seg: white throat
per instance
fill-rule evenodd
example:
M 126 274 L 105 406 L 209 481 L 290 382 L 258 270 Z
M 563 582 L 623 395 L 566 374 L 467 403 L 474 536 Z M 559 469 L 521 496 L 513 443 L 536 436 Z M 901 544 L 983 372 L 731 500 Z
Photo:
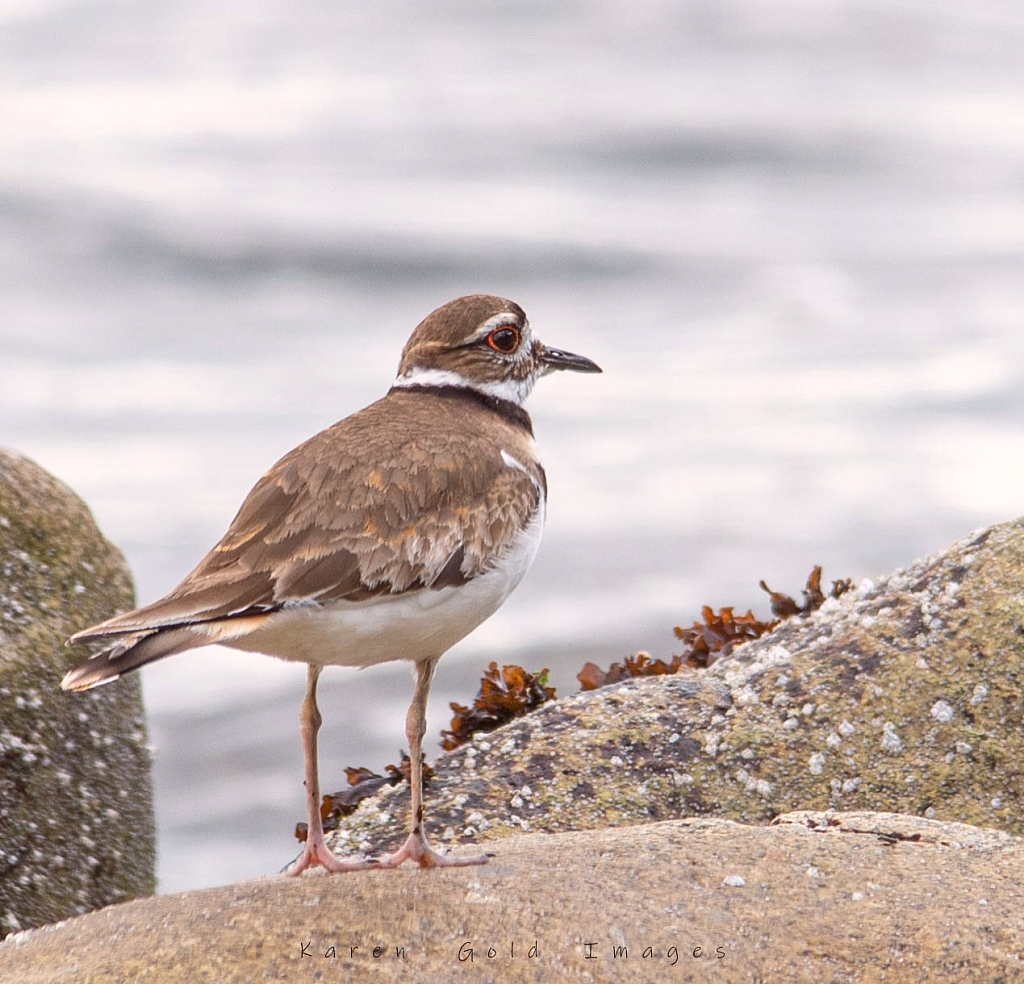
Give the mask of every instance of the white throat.
M 396 379 L 393 386 L 400 388 L 419 386 L 430 387 L 442 387 L 453 386 L 473 390 L 485 395 L 510 402 L 522 407 L 533 388 L 535 378 L 532 374 L 521 380 L 512 379 L 482 382 L 470 379 L 457 372 L 449 370 L 418 368 L 414 367 Z

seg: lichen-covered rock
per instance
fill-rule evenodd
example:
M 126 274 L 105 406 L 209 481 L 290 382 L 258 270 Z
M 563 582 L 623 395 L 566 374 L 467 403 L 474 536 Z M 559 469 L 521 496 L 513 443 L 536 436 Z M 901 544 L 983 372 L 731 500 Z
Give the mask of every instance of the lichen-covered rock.
M 768 636 L 741 646 L 709 669 L 631 681 L 562 699 L 440 758 L 427 795 L 427 816 L 434 838 L 450 845 L 500 838 L 527 830 L 578 830 L 676 817 L 710 815 L 757 823 L 797 809 L 885 810 L 1024 832 L 1024 627 L 1024 520 L 989 528 L 874 584 L 867 582 L 806 618 L 792 618 Z M 333 837 L 337 852 L 390 850 L 401 838 L 408 794 L 402 786 L 365 801 Z
M 99 532 L 86 506 L 73 492 L 32 461 L 15 452 L 0 448 L 0 936 L 154 891 L 155 838 L 149 754 L 138 680 L 134 678 L 78 696 L 58 689 L 62 675 L 82 652 L 74 654 L 63 645 L 70 634 L 133 605 L 133 588 L 123 557 Z
M 20 984 L 50 984 L 54 979 L 81 981 L 221 982 L 345 980 L 479 982 L 528 982 L 775 981 L 841 984 L 872 981 L 942 984 L 1021 980 L 1020 945 L 1024 924 L 1019 901 L 1024 842 L 1005 833 L 894 815 L 798 814 L 771 826 L 745 826 L 726 820 L 704 818 L 558 835 L 522 835 L 497 842 L 490 864 L 477 868 L 381 870 L 337 875 L 276 876 L 224 887 L 127 903 L 10 938 L 0 945 L 0 976 Z

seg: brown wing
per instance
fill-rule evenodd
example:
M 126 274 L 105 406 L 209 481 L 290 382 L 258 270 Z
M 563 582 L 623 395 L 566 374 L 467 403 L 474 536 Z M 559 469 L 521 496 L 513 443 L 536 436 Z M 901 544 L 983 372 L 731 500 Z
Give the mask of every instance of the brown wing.
M 507 447 L 518 460 L 530 460 L 522 430 L 456 400 L 444 410 L 458 417 L 457 426 L 442 429 L 413 411 L 423 394 L 398 391 L 320 433 L 285 456 L 253 488 L 223 538 L 174 591 L 156 603 L 116 617 L 74 636 L 75 642 L 144 630 L 263 613 L 291 604 L 363 599 L 382 592 L 399 593 L 459 583 L 479 575 L 528 523 L 540 504 L 545 477 L 538 464 L 525 471 L 507 465 L 500 452 Z

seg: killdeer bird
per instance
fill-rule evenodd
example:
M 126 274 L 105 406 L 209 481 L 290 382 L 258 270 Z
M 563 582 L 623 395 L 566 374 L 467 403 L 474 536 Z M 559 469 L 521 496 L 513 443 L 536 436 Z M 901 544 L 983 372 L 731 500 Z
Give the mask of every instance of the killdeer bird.
M 222 539 L 174 591 L 155 603 L 117 616 L 73 636 L 70 643 L 102 642 L 106 647 L 63 677 L 62 689 L 84 691 L 168 655 L 214 643 L 307 663 L 307 687 L 300 715 L 309 828 L 303 852 L 286 870 L 294 876 L 317 864 L 332 872 L 396 866 L 409 859 L 423 867 L 483 864 L 487 856 L 457 857 L 438 854 L 427 842 L 424 825 L 421 752 L 429 687 L 439 657 L 497 610 L 526 573 L 538 549 L 545 515 L 546 484 L 524 403 L 537 379 L 554 370 L 601 372 L 590 359 L 544 346 L 533 334 L 524 311 L 512 301 L 489 295 L 470 295 L 444 304 L 420 323 L 404 347 L 395 384 L 383 398 L 328 428 L 288 453 L 255 484 Z M 325 843 L 321 814 L 316 742 L 321 720 L 316 698 L 317 681 L 325 665 L 362 666 L 407 659 L 415 664 L 415 689 L 405 724 L 411 762 L 411 832 L 400 850 L 377 861 L 338 860 Z

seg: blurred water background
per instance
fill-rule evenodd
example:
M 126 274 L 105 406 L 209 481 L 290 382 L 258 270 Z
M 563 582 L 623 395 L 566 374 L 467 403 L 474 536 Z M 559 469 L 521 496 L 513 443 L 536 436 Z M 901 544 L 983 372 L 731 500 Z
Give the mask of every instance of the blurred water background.
M 384 392 L 410 329 L 437 303 L 480 290 L 519 300 L 543 340 L 595 358 L 606 374 L 545 378 L 530 403 L 551 486 L 547 537 L 531 574 L 502 611 L 442 661 L 429 712 L 432 737 L 448 722 L 447 701 L 469 699 L 489 659 L 548 667 L 563 694 L 586 658 L 605 664 L 642 648 L 669 657 L 674 625 L 696 618 L 702 603 L 768 610 L 757 580 L 797 593 L 814 562 L 830 577 L 873 577 L 1020 510 L 1024 485 L 1024 9 L 1017 0 L 949 0 L 941 4 L 860 0 L 509 3 L 461 0 L 376 4 L 189 0 L 0 0 L 0 442 L 29 454 L 85 496 L 106 535 L 126 552 L 142 603 L 169 591 L 219 536 L 257 476 L 294 444 Z M 210 648 L 143 671 L 155 747 L 161 890 L 172 891 L 276 871 L 297 851 L 291 828 L 304 814 L 298 715 L 304 668 Z M 397 762 L 412 673 L 401 663 L 363 673 L 331 669 L 321 683 L 323 787 L 343 786 L 343 766 Z

